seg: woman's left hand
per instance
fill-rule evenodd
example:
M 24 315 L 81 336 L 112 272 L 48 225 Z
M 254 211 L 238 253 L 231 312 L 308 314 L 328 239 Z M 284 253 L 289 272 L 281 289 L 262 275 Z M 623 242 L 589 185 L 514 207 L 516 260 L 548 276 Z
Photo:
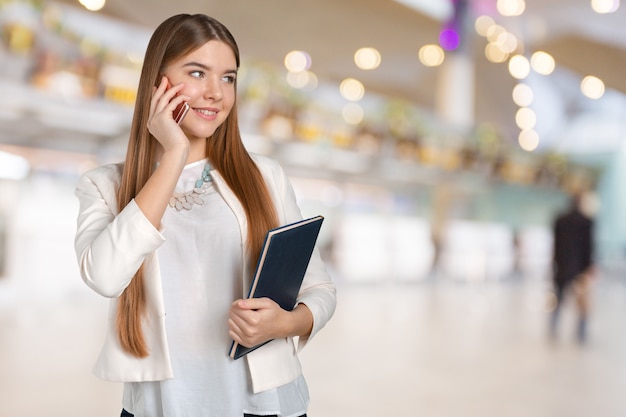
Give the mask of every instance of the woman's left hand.
M 231 306 L 229 314 L 229 334 L 232 339 L 243 346 L 251 347 L 269 340 L 289 336 L 290 330 L 290 312 L 283 310 L 279 305 L 269 298 L 250 298 L 252 299 L 239 300 L 235 301 Z

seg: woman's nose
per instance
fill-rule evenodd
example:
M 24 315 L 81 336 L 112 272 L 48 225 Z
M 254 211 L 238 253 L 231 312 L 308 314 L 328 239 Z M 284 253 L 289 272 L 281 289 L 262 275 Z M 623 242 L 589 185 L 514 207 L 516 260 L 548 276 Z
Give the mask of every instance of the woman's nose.
M 204 98 L 208 100 L 212 100 L 217 101 L 221 100 L 223 96 L 222 87 L 219 78 L 213 77 L 208 77 L 205 85 Z

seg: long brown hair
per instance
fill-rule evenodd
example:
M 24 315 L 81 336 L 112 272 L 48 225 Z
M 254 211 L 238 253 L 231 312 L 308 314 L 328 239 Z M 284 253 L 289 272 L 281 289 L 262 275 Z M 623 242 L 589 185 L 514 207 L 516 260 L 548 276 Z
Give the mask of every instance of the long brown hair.
M 157 141 L 146 128 L 148 120 L 152 90 L 164 68 L 173 61 L 195 50 L 211 40 L 218 40 L 230 46 L 234 53 L 238 68 L 240 63 L 238 46 L 229 30 L 218 21 L 208 16 L 199 14 L 194 15 L 180 14 L 169 18 L 157 27 L 148 44 L 140 78 L 125 163 L 117 198 L 119 207 L 123 208 L 138 194 L 152 173 L 156 162 Z M 262 176 L 242 143 L 238 125 L 236 103 L 224 122 L 207 141 L 207 156 L 213 165 L 221 174 L 244 208 L 248 221 L 248 239 L 246 243 L 250 256 L 248 262 L 254 263 L 258 257 L 266 231 L 278 225 L 278 219 L 270 196 Z M 123 349 L 135 357 L 145 357 L 149 355 L 149 349 L 145 342 L 141 325 L 141 317 L 145 309 L 145 293 L 142 266 L 119 298 L 116 323 L 119 340 Z

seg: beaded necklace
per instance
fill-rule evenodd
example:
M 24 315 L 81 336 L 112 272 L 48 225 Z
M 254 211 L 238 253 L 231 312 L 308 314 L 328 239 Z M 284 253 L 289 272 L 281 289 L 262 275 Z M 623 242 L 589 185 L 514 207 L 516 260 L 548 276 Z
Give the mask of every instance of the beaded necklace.
M 189 191 L 181 193 L 175 193 L 170 197 L 169 206 L 179 211 L 183 209 L 187 210 L 191 210 L 194 204 L 199 205 L 204 205 L 204 200 L 202 197 L 210 186 L 212 181 L 212 178 L 210 174 L 211 167 L 210 163 L 206 163 L 203 170 L 200 178 L 194 183 L 195 187 Z

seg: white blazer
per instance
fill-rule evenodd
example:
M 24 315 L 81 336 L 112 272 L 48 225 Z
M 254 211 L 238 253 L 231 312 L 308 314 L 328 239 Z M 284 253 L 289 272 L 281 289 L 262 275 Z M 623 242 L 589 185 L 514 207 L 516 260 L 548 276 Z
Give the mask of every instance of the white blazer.
M 102 296 L 111 298 L 105 342 L 93 371 L 101 379 L 116 381 L 152 381 L 173 378 L 165 329 L 163 295 L 157 249 L 164 241 L 164 237 L 146 218 L 133 200 L 120 211 L 117 206 L 116 192 L 120 183 L 123 164 L 110 164 L 88 171 L 81 176 L 75 192 L 80 204 L 75 241 L 75 249 L 82 278 L 87 285 Z M 254 393 L 277 387 L 296 379 L 302 372 L 297 353 L 327 322 L 333 314 L 336 306 L 336 290 L 316 249 L 311 260 L 297 302 L 306 304 L 314 318 L 313 330 L 309 338 L 299 338 L 297 350 L 292 338 L 274 340 L 246 356 Z M 118 298 L 130 282 L 143 261 L 145 270 L 146 310 L 142 324 L 145 338 L 149 349 L 149 356 L 142 359 L 130 355 L 120 348 L 115 325 Z M 266 182 L 281 224 L 286 224 L 302 219 L 291 184 L 279 164 L 267 157 L 252 155 Z M 247 241 L 247 219 L 243 208 L 218 171 L 212 170 L 211 174 L 218 191 L 235 214 L 240 227 L 242 243 Z M 247 250 L 244 249 L 244 289 L 248 289 L 251 273 Z M 224 355 L 228 354 L 228 346 L 224 346 Z

